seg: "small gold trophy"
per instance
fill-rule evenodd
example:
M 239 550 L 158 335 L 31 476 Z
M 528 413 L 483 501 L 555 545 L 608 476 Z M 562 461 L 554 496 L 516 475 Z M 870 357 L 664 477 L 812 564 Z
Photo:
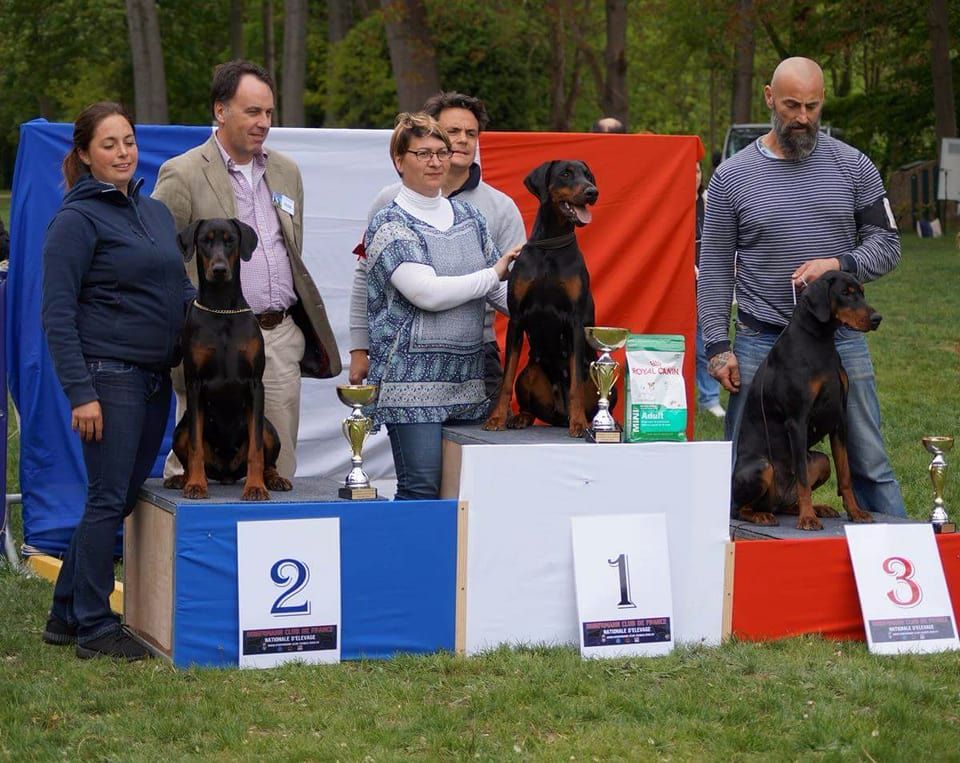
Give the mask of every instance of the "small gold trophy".
M 922 438 L 922 443 L 927 451 L 935 456 L 928 467 L 934 491 L 934 500 L 929 520 L 933 527 L 935 533 L 956 533 L 956 524 L 949 519 L 943 497 L 943 493 L 947 468 L 944 454 L 952 450 L 954 443 L 954 438 L 950 436 L 928 436 Z
M 361 409 L 376 399 L 378 389 L 377 385 L 337 385 L 338 397 L 342 403 L 352 408 L 351 414 L 342 421 L 342 431 L 350 445 L 352 453 L 352 467 L 345 480 L 344 486 L 339 489 L 338 494 L 340 498 L 355 500 L 368 500 L 377 498 L 377 489 L 371 486 L 370 481 L 362 467 L 362 449 L 364 442 L 372 427 L 372 420 L 363 414 Z
M 610 393 L 620 376 L 618 363 L 612 359 L 609 353 L 624 346 L 629 335 L 629 330 L 625 328 L 603 327 L 585 327 L 586 340 L 592 348 L 601 352 L 600 358 L 590 363 L 590 375 L 596 386 L 599 394 L 598 409 L 584 438 L 589 442 L 598 443 L 620 443 L 622 439 L 622 431 L 610 413 Z

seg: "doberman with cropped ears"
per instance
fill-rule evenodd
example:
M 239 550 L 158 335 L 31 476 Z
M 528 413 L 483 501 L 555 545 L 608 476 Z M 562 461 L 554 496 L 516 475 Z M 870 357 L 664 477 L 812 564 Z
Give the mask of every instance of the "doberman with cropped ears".
M 791 320 L 755 374 L 748 392 L 736 446 L 736 461 L 732 484 L 733 516 L 761 525 L 778 525 L 776 513 L 798 515 L 797 528 L 804 530 L 821 530 L 820 517 L 839 517 L 832 507 L 812 504 L 811 492 L 830 478 L 830 462 L 825 454 L 808 449 L 829 435 L 839 494 L 849 519 L 857 523 L 874 522 L 873 517 L 859 506 L 853 492 L 847 449 L 846 409 L 848 380 L 834 342 L 834 332 L 841 325 L 863 332 L 876 330 L 883 317 L 866 302 L 862 286 L 851 274 L 831 270 L 806 287 L 800 296 Z
M 525 186 L 540 202 L 531 236 L 513 265 L 508 281 L 509 322 L 506 339 L 503 382 L 493 411 L 483 427 L 486 431 L 529 427 L 537 418 L 553 426 L 567 426 L 571 437 L 581 437 L 587 427 L 587 417 L 596 412 L 598 393 L 589 375 L 589 364 L 597 355 L 586 343 L 584 327 L 594 325 L 595 308 L 590 289 L 590 277 L 576 238 L 576 228 L 586 225 L 593 219 L 589 207 L 597 202 L 599 194 L 593 173 L 583 161 L 553 160 L 536 167 L 524 180 Z M 523 335 L 529 339 L 529 362 L 517 378 Z M 519 413 L 511 416 L 510 407 L 515 377 Z
M 195 221 L 178 234 L 178 243 L 186 261 L 198 254 L 198 297 L 189 308 L 182 334 L 187 407 L 173 434 L 173 450 L 186 471 L 164 481 L 165 488 L 182 489 L 186 499 L 207 498 L 208 478 L 230 485 L 245 477 L 242 499 L 253 501 L 270 500 L 268 489 L 286 491 L 293 487 L 290 481 L 280 476 L 275 466 L 280 449 L 279 435 L 264 414 L 264 390 L 262 379 L 265 363 L 264 342 L 259 323 L 243 296 L 240 281 L 240 263 L 250 259 L 257 244 L 256 231 L 237 219 L 212 219 Z

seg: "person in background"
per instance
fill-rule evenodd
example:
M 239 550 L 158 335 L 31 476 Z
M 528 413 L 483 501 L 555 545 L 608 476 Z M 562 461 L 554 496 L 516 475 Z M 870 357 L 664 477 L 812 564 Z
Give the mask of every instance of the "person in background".
M 423 112 L 398 114 L 390 145 L 390 156 L 403 184 L 396 198 L 374 216 L 363 239 L 367 260 L 367 293 L 370 345 L 368 382 L 380 387 L 373 415 L 376 426 L 386 423 L 398 481 L 396 499 L 433 499 L 439 496 L 441 469 L 441 428 L 446 421 L 483 419 L 489 407 L 484 385 L 483 341 L 484 307 L 487 298 L 505 302 L 508 265 L 520 251 L 520 244 L 502 257 L 488 232 L 483 216 L 471 205 L 444 197 L 441 191 L 452 153 L 450 138 L 435 119 Z
M 263 333 L 266 363 L 263 378 L 265 405 L 264 413 L 277 430 L 282 444 L 276 468 L 283 478 L 293 479 L 296 469 L 296 448 L 299 426 L 301 377 L 328 378 L 340 374 L 342 361 L 318 290 L 303 260 L 303 183 L 297 164 L 279 152 L 264 149 L 274 113 L 275 89 L 270 75 L 257 64 L 237 60 L 216 67 L 211 86 L 211 110 L 217 129 L 204 144 L 165 162 L 160 169 L 153 197 L 165 203 L 173 214 L 178 231 L 197 219 L 226 217 L 240 219 L 255 230 L 259 241 L 251 259 L 240 264 L 243 296 L 254 311 Z M 177 421 L 186 409 L 182 369 L 176 369 L 173 379 L 177 400 Z M 171 451 L 163 471 L 167 482 L 182 473 L 182 465 Z M 186 265 L 192 279 L 196 283 L 196 258 Z
M 863 283 L 892 271 L 900 261 L 900 239 L 880 175 L 871 161 L 858 150 L 818 131 L 825 94 L 820 65 L 807 58 L 788 58 L 779 64 L 763 93 L 771 116 L 771 131 L 720 164 L 712 178 L 705 219 L 698 285 L 698 310 L 711 374 L 730 392 L 725 427 L 726 438 L 735 442 L 749 386 L 757 369 L 792 316 L 797 292 L 830 270 L 849 272 Z M 902 516 L 906 514 L 900 489 L 884 447 L 874 369 L 864 334 L 842 326 L 835 333 L 835 344 L 849 379 L 847 407 L 848 455 L 856 499 L 866 509 Z M 738 310 L 733 348 L 728 337 L 731 303 L 735 289 Z
M 114 587 L 113 554 L 119 527 L 135 505 L 137 493 L 156 459 L 167 422 L 171 392 L 170 370 L 179 360 L 181 331 L 187 306 L 196 293 L 185 274 L 172 216 L 163 204 L 139 193 L 143 181 L 134 179 L 139 157 L 133 121 L 120 104 L 101 101 L 84 109 L 74 123 L 73 144 L 62 165 L 68 194 L 47 230 L 43 248 L 42 321 L 54 367 L 71 408 L 71 426 L 80 436 L 88 480 L 85 510 L 73 534 L 54 589 L 53 603 L 42 637 L 47 644 L 74 644 L 79 658 L 104 656 L 136 661 L 150 653 L 121 626 L 108 601 Z
M 524 224 L 516 204 L 510 197 L 483 181 L 477 155 L 480 133 L 487 127 L 489 120 L 485 105 L 477 98 L 457 92 L 445 91 L 430 97 L 424 104 L 423 111 L 436 119 L 450 140 L 452 153 L 441 188 L 445 197 L 469 203 L 483 215 L 490 236 L 499 251 L 504 252 L 526 240 Z M 361 383 L 366 376 L 369 364 L 368 354 L 367 295 L 366 285 L 367 261 L 362 255 L 357 262 L 351 295 L 350 320 L 351 354 L 349 380 L 353 384 Z M 488 304 L 484 319 L 484 369 L 486 394 L 491 398 L 497 393 L 502 375 L 500 353 L 493 328 L 494 308 Z M 403 185 L 398 182 L 381 190 L 372 205 L 368 217 L 368 224 L 377 212 L 396 198 Z
M 591 127 L 590 133 L 612 133 L 625 134 L 626 130 L 624 125 L 619 119 L 612 117 L 604 117 L 597 120 Z
M 698 318 L 696 330 L 696 382 L 699 408 L 720 419 L 725 418 L 725 411 L 720 403 L 720 384 L 709 372 L 708 365 L 700 323 Z M 707 194 L 704 185 L 701 165 L 699 160 L 696 165 L 696 228 L 695 251 L 695 271 L 699 278 L 700 252 Z

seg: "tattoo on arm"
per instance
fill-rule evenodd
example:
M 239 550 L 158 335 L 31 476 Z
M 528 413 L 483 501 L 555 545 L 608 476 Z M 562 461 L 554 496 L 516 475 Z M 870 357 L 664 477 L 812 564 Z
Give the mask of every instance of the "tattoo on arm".
M 711 373 L 712 374 L 717 372 L 726 365 L 732 353 L 729 351 L 725 351 L 715 355 L 708 360 L 708 368 Z

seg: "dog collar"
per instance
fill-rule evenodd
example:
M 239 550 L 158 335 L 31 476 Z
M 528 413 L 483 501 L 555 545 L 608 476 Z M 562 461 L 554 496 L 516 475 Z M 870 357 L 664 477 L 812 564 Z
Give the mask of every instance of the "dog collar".
M 529 241 L 529 244 L 543 249 L 558 249 L 563 248 L 575 242 L 576 239 L 575 232 L 571 231 L 570 233 L 555 237 Z
M 237 309 L 215 309 L 204 306 L 198 302 L 195 298 L 192 305 L 204 311 L 216 314 L 225 315 L 234 315 L 248 312 L 252 312 L 252 308 L 249 307 Z

